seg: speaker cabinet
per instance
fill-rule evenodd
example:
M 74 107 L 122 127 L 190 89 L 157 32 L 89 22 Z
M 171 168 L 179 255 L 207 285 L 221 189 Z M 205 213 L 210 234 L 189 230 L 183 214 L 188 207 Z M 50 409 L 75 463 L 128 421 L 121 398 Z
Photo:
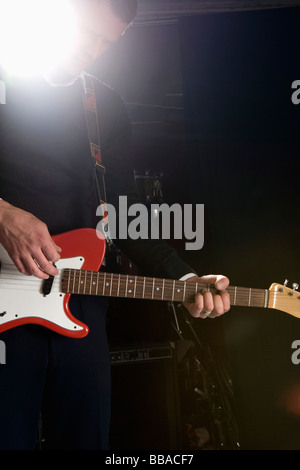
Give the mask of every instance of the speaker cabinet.
M 112 417 L 111 421 L 110 450 L 123 450 L 127 449 L 152 450 L 179 449 L 181 440 L 180 434 L 180 410 L 178 392 L 177 374 L 175 364 L 175 352 L 173 343 L 146 345 L 137 347 L 121 348 L 111 351 L 112 369 Z

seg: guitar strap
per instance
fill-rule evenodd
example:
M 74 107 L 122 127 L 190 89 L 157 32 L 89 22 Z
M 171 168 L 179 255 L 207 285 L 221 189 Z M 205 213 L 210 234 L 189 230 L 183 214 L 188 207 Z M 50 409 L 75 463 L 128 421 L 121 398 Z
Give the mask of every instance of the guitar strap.
M 94 177 L 96 185 L 98 199 L 98 203 L 101 205 L 102 213 L 102 218 L 101 222 L 102 226 L 102 231 L 109 245 L 113 244 L 109 232 L 108 217 L 108 213 L 105 209 L 107 202 L 105 180 L 105 173 L 106 169 L 102 160 L 99 129 L 99 123 L 94 84 L 93 77 L 84 72 L 82 76 L 83 86 L 83 100 L 90 147 L 91 155 L 94 161 Z

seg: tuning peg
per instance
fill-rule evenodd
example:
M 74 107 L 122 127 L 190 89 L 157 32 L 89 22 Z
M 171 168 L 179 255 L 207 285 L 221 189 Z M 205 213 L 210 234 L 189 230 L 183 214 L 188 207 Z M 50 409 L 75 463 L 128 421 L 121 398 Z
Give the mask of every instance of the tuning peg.
M 297 283 L 293 283 L 292 286 L 294 290 L 298 290 L 299 288 L 299 284 Z
M 288 282 L 287 278 L 284 282 L 284 286 L 287 286 Z

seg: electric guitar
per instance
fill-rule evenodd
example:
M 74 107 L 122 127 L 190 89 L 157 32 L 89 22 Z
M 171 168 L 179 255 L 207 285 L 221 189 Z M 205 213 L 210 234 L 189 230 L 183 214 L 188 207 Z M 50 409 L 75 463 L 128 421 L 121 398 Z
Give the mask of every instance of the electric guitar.
M 4 248 L 0 244 L 0 333 L 20 325 L 29 324 L 39 324 L 67 337 L 81 338 L 87 335 L 89 331 L 88 326 L 74 318 L 69 308 L 69 299 L 72 294 L 98 295 L 103 296 L 181 302 L 192 300 L 195 294 L 203 288 L 215 291 L 214 287 L 191 282 L 139 276 L 99 272 L 105 254 L 106 244 L 102 237 L 97 236 L 97 232 L 92 229 L 79 229 L 52 237 L 56 244 L 62 248 L 61 257 L 56 264 L 59 274 L 46 280 L 41 280 L 35 277 L 22 275 L 14 265 Z M 261 307 L 283 311 L 296 317 L 300 318 L 300 295 L 297 291 L 298 285 L 293 285 L 293 290 L 286 286 L 273 283 L 269 289 L 257 289 L 229 286 L 228 290 L 232 306 Z

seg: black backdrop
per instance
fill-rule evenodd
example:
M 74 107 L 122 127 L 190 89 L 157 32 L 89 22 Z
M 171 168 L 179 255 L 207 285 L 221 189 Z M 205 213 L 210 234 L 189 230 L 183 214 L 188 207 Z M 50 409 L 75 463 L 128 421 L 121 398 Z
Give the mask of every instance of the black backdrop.
M 127 32 L 120 44 L 97 64 L 96 74 L 119 92 L 126 100 L 133 125 L 134 159 L 137 168 L 164 169 L 164 188 L 166 202 L 204 203 L 206 212 L 205 247 L 199 252 L 184 252 L 179 245 L 180 253 L 201 273 L 221 272 L 229 276 L 233 285 L 268 288 L 272 282 L 299 282 L 299 151 L 300 107 L 291 103 L 292 82 L 300 78 L 300 65 L 298 56 L 300 9 L 296 8 L 212 14 L 183 18 L 177 23 L 136 26 Z M 291 362 L 292 342 L 300 338 L 300 320 L 280 312 L 236 307 L 220 320 L 201 322 L 197 327 L 202 335 L 208 333 L 214 342 L 218 344 L 220 329 L 224 335 L 235 393 L 237 415 L 242 448 L 257 449 L 300 449 L 300 421 L 298 387 L 300 383 L 300 367 Z M 143 325 L 136 322 L 134 332 L 140 327 L 144 335 Z M 183 96 L 174 103 L 178 91 Z M 121 328 L 121 336 L 127 332 Z
M 212 249 L 216 271 L 228 274 L 233 285 L 267 288 L 273 282 L 283 283 L 286 277 L 292 282 L 299 282 L 299 191 L 300 109 L 291 102 L 291 84 L 300 74 L 298 55 L 300 9 L 293 9 L 219 14 L 183 19 L 180 23 L 180 34 L 183 70 L 186 119 L 190 147 L 189 166 L 191 200 L 204 202 L 210 230 L 207 234 L 207 245 Z M 300 424 L 296 406 L 290 414 L 291 401 L 286 404 L 286 393 L 300 383 L 300 368 L 291 363 L 291 342 L 300 336 L 300 321 L 280 312 L 234 309 L 224 320 L 225 334 L 230 355 L 239 416 L 242 443 L 245 448 L 300 448 Z

